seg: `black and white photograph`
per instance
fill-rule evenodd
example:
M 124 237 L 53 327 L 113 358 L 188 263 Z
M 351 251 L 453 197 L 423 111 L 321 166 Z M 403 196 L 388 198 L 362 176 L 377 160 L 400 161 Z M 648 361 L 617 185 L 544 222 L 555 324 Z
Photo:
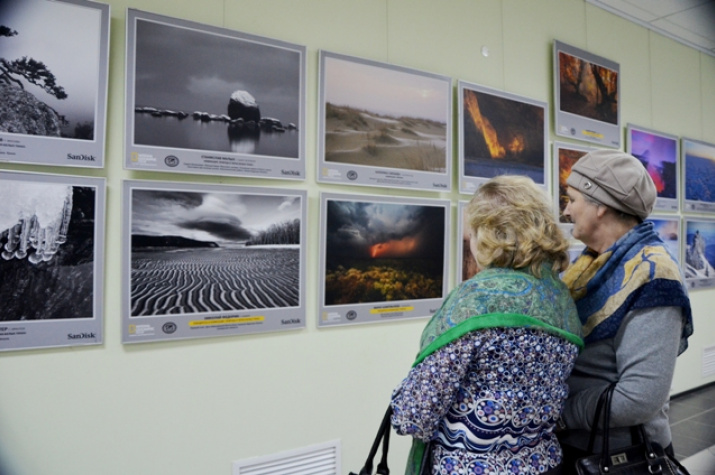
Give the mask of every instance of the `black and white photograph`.
M 126 124 L 125 167 L 131 169 L 300 180 L 305 179 L 305 47 L 278 40 L 130 9 L 127 13 Z
M 305 326 L 305 300 L 304 296 L 306 191 L 265 188 L 126 180 L 123 187 L 124 249 L 123 342 L 127 343 L 263 332 L 301 328 Z
M 85 0 L 3 0 L 0 4 L 0 123 L 0 162 L 7 162 L 74 167 L 102 168 L 104 164 L 109 41 L 110 5 Z
M 451 190 L 451 79 L 444 76 L 325 51 L 320 51 L 320 87 L 318 153 L 318 181 L 328 183 L 444 191 Z
M 688 287 L 694 289 L 715 287 L 715 219 L 686 217 L 683 220 L 683 231 L 685 236 L 682 265 Z
M 481 184 L 496 176 L 508 174 L 527 176 L 546 189 L 549 153 L 548 148 L 548 108 L 545 102 L 532 99 L 459 80 L 458 87 L 459 132 L 459 192 L 472 195 Z
M 621 144 L 620 94 L 620 67 L 618 63 L 559 41 L 554 41 L 553 47 L 554 85 L 554 128 L 556 135 L 619 149 Z
M 52 347 L 102 344 L 102 333 L 105 201 L 105 180 L 101 178 L 90 178 L 15 172 L 0 172 L 0 200 L 3 204 L 0 214 L 0 299 L 4 308 L 0 316 L 0 351 Z
M 328 326 L 367 323 L 431 316 L 437 311 L 447 291 L 451 208 L 448 200 L 338 194 L 322 192 L 321 197 L 321 226 L 319 326 Z

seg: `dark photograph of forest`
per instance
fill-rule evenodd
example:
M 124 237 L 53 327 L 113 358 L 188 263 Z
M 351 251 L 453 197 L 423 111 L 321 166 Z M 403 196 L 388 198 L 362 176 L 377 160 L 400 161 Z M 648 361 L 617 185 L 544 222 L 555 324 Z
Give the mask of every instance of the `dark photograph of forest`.
M 567 112 L 591 119 L 616 125 L 618 124 L 618 72 L 569 54 L 559 50 L 558 57 L 559 80 L 560 90 L 560 111 Z
M 327 200 L 325 251 L 325 291 L 324 302 L 326 306 L 347 304 L 441 298 L 443 285 L 445 209 L 440 206 L 429 206 L 388 203 Z
M 490 178 L 501 174 L 518 174 L 528 176 L 538 183 L 544 183 L 545 163 L 544 108 L 536 105 L 496 95 L 465 88 L 463 94 L 463 136 L 464 172 L 466 176 Z

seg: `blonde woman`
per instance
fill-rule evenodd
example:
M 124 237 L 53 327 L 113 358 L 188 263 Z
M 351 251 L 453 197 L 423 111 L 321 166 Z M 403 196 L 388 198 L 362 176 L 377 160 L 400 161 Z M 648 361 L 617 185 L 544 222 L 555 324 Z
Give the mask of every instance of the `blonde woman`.
M 483 184 L 474 195 L 467 208 L 471 250 L 480 272 L 452 291 L 423 331 L 418 357 L 408 375 L 393 393 L 391 422 L 397 433 L 414 437 L 407 473 L 419 473 L 425 449 L 430 451 L 425 473 L 481 474 L 485 473 L 560 474 L 562 451 L 553 432 L 568 394 L 566 382 L 583 341 L 575 305 L 558 274 L 568 266 L 568 243 L 561 233 L 546 195 L 531 179 L 519 176 L 499 176 Z

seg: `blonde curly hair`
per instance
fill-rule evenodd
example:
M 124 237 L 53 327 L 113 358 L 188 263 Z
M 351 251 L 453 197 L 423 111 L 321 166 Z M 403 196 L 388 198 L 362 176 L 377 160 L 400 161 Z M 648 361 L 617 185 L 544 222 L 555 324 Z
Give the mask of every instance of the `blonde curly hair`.
M 472 234 L 476 235 L 476 253 L 474 257 L 480 270 L 491 267 L 522 269 L 529 268 L 532 274 L 540 277 L 542 264 L 549 265 L 556 273 L 565 270 L 569 263 L 568 242 L 557 224 L 553 210 L 543 190 L 528 177 L 512 175 L 502 175 L 491 179 L 480 186 L 465 209 L 466 219 Z

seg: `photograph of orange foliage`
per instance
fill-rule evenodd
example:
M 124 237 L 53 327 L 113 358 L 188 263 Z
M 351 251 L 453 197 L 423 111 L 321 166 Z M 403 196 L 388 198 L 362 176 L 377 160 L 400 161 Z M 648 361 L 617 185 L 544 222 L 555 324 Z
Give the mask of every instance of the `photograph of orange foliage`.
M 619 65 L 614 62 L 560 42 L 555 40 L 554 44 L 555 130 L 557 135 L 564 136 L 614 147 L 619 147 L 621 141 L 619 104 L 620 100 L 619 81 Z

